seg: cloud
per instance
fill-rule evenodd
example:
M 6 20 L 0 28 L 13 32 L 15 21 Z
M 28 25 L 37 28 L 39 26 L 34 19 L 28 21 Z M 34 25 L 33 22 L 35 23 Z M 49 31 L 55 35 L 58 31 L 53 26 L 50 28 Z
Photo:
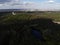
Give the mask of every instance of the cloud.
M 7 3 L 8 3 L 8 4 L 13 2 L 14 3 L 19 3 L 21 1 L 19 0 L 0 0 L 0 4 Z
M 55 2 L 52 0 L 50 1 L 48 2 Z
M 53 10 L 60 9 L 60 3 L 55 2 L 55 0 L 54 1 L 50 0 L 50 2 L 48 1 L 38 3 L 34 2 L 33 3 L 31 2 L 25 2 L 24 4 L 24 8 L 28 9 L 32 9 L 45 10 Z
M 12 1 L 13 0 L 0 0 L 0 3 L 4 3 Z
M 54 2 L 57 0 L 48 0 L 40 2 L 27 1 L 21 1 L 21 2 L 20 4 L 20 0 L 10 0 L 12 1 L 6 0 L 4 3 L 0 4 L 0 9 L 30 9 L 34 10 L 32 9 L 44 10 L 51 10 L 60 9 L 60 3 L 58 3 Z M 1 2 L 3 2 L 2 0 Z

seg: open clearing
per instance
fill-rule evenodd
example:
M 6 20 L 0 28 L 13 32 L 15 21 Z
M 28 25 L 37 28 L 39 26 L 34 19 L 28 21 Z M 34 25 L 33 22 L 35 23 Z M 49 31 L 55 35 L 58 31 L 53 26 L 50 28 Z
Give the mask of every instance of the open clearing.
M 50 18 L 51 20 L 59 23 L 60 21 L 60 12 L 38 12 L 30 13 L 32 12 L 26 13 L 28 12 L 24 13 L 26 12 L 22 13 L 16 13 L 16 15 L 13 15 L 9 13 L 10 14 L 2 14 L 4 15 L 0 17 L 0 22 L 8 21 L 6 22 L 13 20 L 28 20 L 35 19 L 46 18 Z

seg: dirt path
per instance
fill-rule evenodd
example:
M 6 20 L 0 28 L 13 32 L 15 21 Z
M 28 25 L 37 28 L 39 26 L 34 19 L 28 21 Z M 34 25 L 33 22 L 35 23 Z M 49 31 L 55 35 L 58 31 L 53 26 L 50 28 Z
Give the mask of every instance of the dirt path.
M 60 24 L 60 22 L 58 22 L 52 21 L 55 23 Z

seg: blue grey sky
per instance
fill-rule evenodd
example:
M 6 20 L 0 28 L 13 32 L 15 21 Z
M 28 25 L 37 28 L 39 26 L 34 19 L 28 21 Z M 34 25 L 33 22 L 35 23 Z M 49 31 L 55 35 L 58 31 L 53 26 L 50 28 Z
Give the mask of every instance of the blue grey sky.
M 22 8 L 27 9 L 34 9 L 47 10 L 53 10 L 57 9 L 60 10 L 60 0 L 0 0 L 0 9 L 22 9 L 20 8 L 24 9 Z

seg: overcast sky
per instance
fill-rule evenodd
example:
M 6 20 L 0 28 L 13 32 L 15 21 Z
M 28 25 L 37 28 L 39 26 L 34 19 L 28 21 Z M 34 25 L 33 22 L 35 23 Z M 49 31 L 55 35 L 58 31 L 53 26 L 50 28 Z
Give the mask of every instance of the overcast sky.
M 23 8 L 26 9 L 24 8 L 31 9 L 37 9 L 46 10 L 50 9 L 48 10 L 59 9 L 60 9 L 60 0 L 0 0 L 0 9 L 19 9 Z

